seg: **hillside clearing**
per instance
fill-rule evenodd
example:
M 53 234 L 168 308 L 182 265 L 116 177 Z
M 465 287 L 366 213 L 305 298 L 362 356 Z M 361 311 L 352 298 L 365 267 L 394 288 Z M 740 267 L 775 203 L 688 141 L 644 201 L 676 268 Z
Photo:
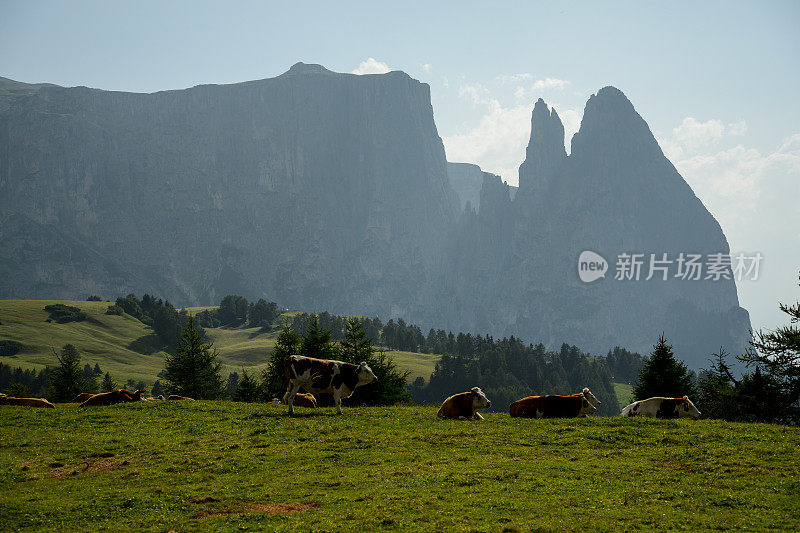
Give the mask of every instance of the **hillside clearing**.
M 345 408 L 344 416 L 335 416 L 332 409 L 300 410 L 298 416 L 288 417 L 283 406 L 221 402 L 142 402 L 83 410 L 68 404 L 49 410 L 8 407 L 0 409 L 0 516 L 6 529 L 151 531 L 266 530 L 500 530 L 747 529 L 798 530 L 800 519 L 800 428 L 710 421 L 623 419 L 526 420 L 490 413 L 482 423 L 436 420 L 434 407 Z
M 0 362 L 25 369 L 39 369 L 57 364 L 52 350 L 58 351 L 66 343 L 74 344 L 80 351 L 82 364 L 99 365 L 123 383 L 127 379 L 142 380 L 150 387 L 164 367 L 164 352 L 140 353 L 136 351 L 138 345 L 153 335 L 153 330 L 127 314 L 120 316 L 105 314 L 110 302 L 38 300 L 0 300 L 0 340 L 18 341 L 25 346 L 17 355 L 0 357 Z M 264 331 L 259 328 L 206 328 L 207 335 L 219 352 L 224 378 L 231 372 L 246 370 L 257 373 L 266 367 L 283 319 L 295 315 L 296 311 L 283 313 L 271 329 Z M 389 350 L 385 353 L 394 359 L 401 371 L 409 371 L 409 383 L 419 376 L 427 380 L 441 356 Z M 90 317 L 91 321 L 63 323 L 47 322 L 48 315 L 44 306 L 57 303 L 78 307 Z M 187 308 L 193 314 L 213 307 Z

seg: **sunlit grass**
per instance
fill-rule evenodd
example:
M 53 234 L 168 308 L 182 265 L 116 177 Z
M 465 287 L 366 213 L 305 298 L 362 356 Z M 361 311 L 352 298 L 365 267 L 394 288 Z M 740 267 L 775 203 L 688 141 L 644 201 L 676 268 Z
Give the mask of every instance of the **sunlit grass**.
M 703 530 L 725 528 L 796 530 L 800 525 L 800 429 L 789 427 L 709 421 L 622 419 L 528 420 L 490 412 L 482 423 L 436 420 L 434 407 L 346 408 L 343 416 L 335 416 L 333 409 L 299 410 L 299 416 L 288 417 L 283 406 L 221 402 L 145 402 L 84 410 L 59 404 L 55 410 L 0 407 L 0 521 L 7 530 L 109 530 L 190 531 L 256 529 L 296 531 L 401 529 L 406 530 L 577 530 L 672 529 Z

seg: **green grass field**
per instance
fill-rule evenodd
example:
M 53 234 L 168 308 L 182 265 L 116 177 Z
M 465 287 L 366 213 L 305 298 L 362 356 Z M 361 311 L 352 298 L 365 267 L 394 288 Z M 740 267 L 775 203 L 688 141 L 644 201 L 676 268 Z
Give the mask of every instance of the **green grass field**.
M 23 344 L 26 348 L 17 355 L 0 358 L 0 362 L 24 368 L 40 369 L 47 365 L 57 365 L 53 350 L 59 351 L 64 344 L 72 343 L 80 350 L 82 363 L 93 365 L 97 363 L 119 381 L 123 382 L 130 378 L 136 381 L 143 380 L 149 387 L 163 368 L 164 353 L 141 354 L 135 350 L 135 341 L 153 334 L 152 329 L 128 315 L 118 316 L 104 314 L 109 302 L 22 300 L 0 300 L 0 340 L 13 340 Z M 229 372 L 245 370 L 258 372 L 266 366 L 280 328 L 276 325 L 271 331 L 261 332 L 259 328 L 207 328 L 207 334 L 219 352 L 224 378 Z M 410 372 L 409 382 L 420 375 L 427 380 L 440 356 L 396 351 L 387 351 L 401 370 Z M 80 308 L 90 316 L 92 321 L 59 324 L 46 321 L 49 315 L 43 307 L 56 302 Z M 211 307 L 188 308 L 194 314 Z M 288 317 L 297 313 L 291 311 L 283 314 Z
M 70 403 L 51 410 L 11 407 L 0 408 L 0 530 L 53 531 L 236 531 L 241 530 L 330 531 L 414 530 L 419 531 L 601 531 L 643 529 L 719 530 L 740 529 L 795 531 L 800 527 L 800 429 L 783 426 L 702 421 L 599 418 L 560 420 L 511 419 L 505 414 L 488 414 L 482 422 L 439 421 L 432 407 L 345 408 L 345 414 L 337 417 L 332 409 L 300 410 L 298 416 L 288 417 L 283 406 L 221 402 L 143 402 L 82 410 Z

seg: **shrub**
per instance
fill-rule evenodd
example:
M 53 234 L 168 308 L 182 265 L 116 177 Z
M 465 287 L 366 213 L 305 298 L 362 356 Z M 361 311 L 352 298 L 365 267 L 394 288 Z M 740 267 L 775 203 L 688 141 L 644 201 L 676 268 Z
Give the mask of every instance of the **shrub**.
M 84 321 L 88 319 L 88 315 L 80 310 L 79 308 L 62 304 L 54 304 L 45 306 L 44 310 L 50 313 L 50 319 L 58 323 L 63 323 Z
M 0 356 L 12 356 L 18 353 L 23 349 L 24 345 L 16 341 L 4 340 L 0 342 Z

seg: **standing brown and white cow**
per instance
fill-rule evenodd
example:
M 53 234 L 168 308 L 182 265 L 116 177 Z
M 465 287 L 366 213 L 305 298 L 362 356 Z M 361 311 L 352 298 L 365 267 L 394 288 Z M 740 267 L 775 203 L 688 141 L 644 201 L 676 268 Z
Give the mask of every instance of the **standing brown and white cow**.
M 341 398 L 349 398 L 357 387 L 373 383 L 378 379 L 366 363 L 362 362 L 358 365 L 338 361 L 318 359 L 296 355 L 292 355 L 285 361 L 285 375 L 287 387 L 289 414 L 294 414 L 294 398 L 301 387 L 312 394 L 325 393 L 332 393 L 338 414 L 342 414 L 341 405 Z
M 436 415 L 443 418 L 460 419 L 483 420 L 483 416 L 476 412 L 480 409 L 491 407 L 491 403 L 483 392 L 479 387 L 473 387 L 470 391 L 454 395 L 449 397 L 445 400 Z
M 630 404 L 622 410 L 621 416 L 642 416 L 652 418 L 672 419 L 677 418 L 698 418 L 702 414 L 689 399 L 687 395 L 682 398 L 652 397 L 645 400 L 638 401 Z
M 596 411 L 596 407 L 590 403 L 584 394 L 580 393 L 571 396 L 551 395 L 527 397 L 516 401 L 510 405 L 509 412 L 511 417 L 542 418 L 571 418 L 592 414 Z

